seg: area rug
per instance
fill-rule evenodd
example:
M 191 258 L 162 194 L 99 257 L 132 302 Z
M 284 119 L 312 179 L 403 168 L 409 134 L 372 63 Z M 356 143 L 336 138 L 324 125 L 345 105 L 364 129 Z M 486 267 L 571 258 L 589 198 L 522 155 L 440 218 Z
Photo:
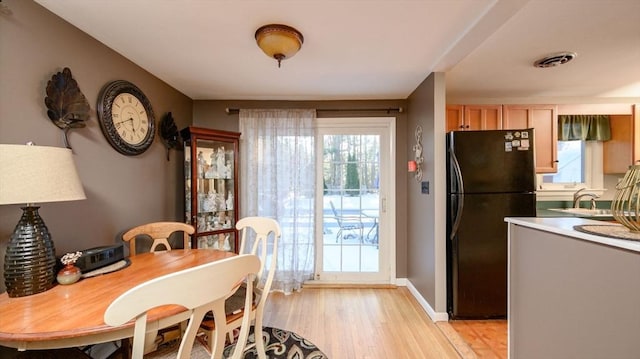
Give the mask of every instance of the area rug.
M 267 358 L 274 359 L 329 359 L 324 353 L 312 343 L 296 333 L 277 328 L 267 327 L 263 327 L 262 334 L 265 342 L 266 354 Z M 179 345 L 179 340 L 172 343 L 168 343 L 160 347 L 154 352 L 152 357 L 161 359 L 175 358 L 175 353 Z M 210 355 L 205 348 L 197 339 L 192 352 L 191 359 L 209 359 Z M 255 347 L 245 351 L 243 359 L 253 359 L 258 357 Z M 224 350 L 223 355 L 225 358 L 230 356 L 233 352 L 235 345 L 229 345 Z M 255 343 L 254 333 L 252 326 L 248 341 L 249 344 Z

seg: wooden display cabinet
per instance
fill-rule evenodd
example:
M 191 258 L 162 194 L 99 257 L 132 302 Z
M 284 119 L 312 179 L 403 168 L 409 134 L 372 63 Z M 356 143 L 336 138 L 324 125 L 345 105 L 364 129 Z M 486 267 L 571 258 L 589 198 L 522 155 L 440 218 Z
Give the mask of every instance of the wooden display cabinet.
M 187 127 L 180 132 L 184 141 L 185 199 L 185 220 L 196 228 L 196 232 L 192 236 L 192 248 L 207 248 L 238 252 L 238 236 L 235 226 L 238 219 L 238 169 L 239 141 L 240 133 L 227 131 L 215 130 L 193 127 Z

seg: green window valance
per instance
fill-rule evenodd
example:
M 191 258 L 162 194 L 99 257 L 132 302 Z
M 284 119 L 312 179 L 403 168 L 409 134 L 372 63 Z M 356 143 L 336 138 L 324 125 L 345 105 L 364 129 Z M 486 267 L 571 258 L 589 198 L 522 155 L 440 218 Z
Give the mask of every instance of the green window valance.
M 564 141 L 577 140 L 589 140 L 606 141 L 611 138 L 611 133 L 609 116 L 605 115 L 558 115 L 558 140 Z

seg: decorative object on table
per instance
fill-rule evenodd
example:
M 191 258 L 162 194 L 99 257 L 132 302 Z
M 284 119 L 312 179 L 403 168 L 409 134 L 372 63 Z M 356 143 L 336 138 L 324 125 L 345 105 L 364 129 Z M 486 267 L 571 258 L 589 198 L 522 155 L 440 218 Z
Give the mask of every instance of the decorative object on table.
M 625 226 L 631 231 L 636 232 L 640 232 L 640 165 L 635 165 L 629 167 L 622 180 L 616 185 L 616 191 L 611 206 L 611 211 L 615 220 Z
M 38 213 L 39 206 L 33 204 L 40 203 L 66 201 L 85 199 L 85 194 L 74 164 L 72 151 L 66 148 L 26 145 L 18 145 L 0 144 L 0 204 L 24 204 L 22 217 L 16 226 L 6 250 L 4 265 L 4 280 L 9 297 L 21 297 L 43 292 L 53 287 L 56 275 L 55 271 L 56 263 L 55 248 L 50 234 L 43 220 Z
M 72 284 L 76 282 L 80 279 L 82 274 L 80 268 L 76 267 L 75 263 L 80 256 L 81 258 L 82 252 L 78 251 L 74 253 L 67 253 L 61 258 L 61 262 L 64 266 L 58 273 L 56 277 L 59 284 L 65 285 Z
M 415 132 L 416 143 L 413 147 L 415 157 L 415 161 L 409 161 L 408 166 L 409 172 L 415 172 L 415 178 L 419 183 L 422 179 L 422 165 L 424 161 L 423 155 L 422 150 L 423 152 L 422 141 L 422 133 L 423 131 L 421 126 L 417 124 Z
M 130 156 L 143 154 L 151 145 L 155 135 L 155 118 L 150 101 L 138 87 L 128 81 L 118 80 L 107 84 L 102 90 L 97 103 L 98 118 L 103 134 L 113 148 L 122 154 Z
M 181 143 L 178 129 L 173 119 L 171 112 L 168 112 L 161 121 L 160 128 L 160 134 L 162 141 L 167 149 L 167 162 L 170 158 L 169 155 L 171 149 L 179 148 Z
M 597 224 L 595 225 L 576 225 L 572 227 L 576 230 L 580 232 L 612 238 L 622 239 L 636 241 L 640 241 L 640 231 L 632 231 L 628 228 L 620 224 Z
M 80 90 L 76 81 L 72 77 L 70 69 L 65 67 L 62 72 L 57 73 L 47 82 L 45 104 L 47 108 L 47 114 L 51 121 L 59 128 L 63 130 L 63 139 L 65 147 L 71 149 L 68 139 L 68 131 L 73 128 L 81 128 L 86 126 L 85 121 L 89 120 L 90 116 L 90 105 Z
M 263 26 L 256 30 L 254 37 L 258 45 L 266 55 L 277 60 L 279 69 L 281 65 L 281 61 L 293 57 L 300 49 L 304 41 L 303 35 L 299 31 L 292 27 L 280 24 L 269 24 Z
M 124 259 L 124 246 L 120 243 L 115 245 L 111 245 L 94 247 L 89 249 L 83 250 L 80 258 L 78 258 L 75 264 L 84 274 L 99 268 L 107 266 L 120 261 Z

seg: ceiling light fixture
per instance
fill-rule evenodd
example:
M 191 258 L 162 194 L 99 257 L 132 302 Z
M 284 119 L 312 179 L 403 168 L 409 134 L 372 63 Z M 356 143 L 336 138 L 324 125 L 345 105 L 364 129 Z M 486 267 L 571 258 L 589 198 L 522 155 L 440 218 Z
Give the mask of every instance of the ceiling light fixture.
M 278 24 L 268 24 L 270 25 L 265 25 L 256 30 L 255 37 L 257 43 L 264 53 L 278 61 L 278 67 L 281 67 L 281 61 L 294 56 L 300 49 L 304 41 L 302 34 L 294 28 L 286 25 Z
M 573 52 L 562 52 L 558 53 L 544 57 L 534 62 L 534 66 L 540 68 L 544 68 L 555 67 L 566 63 L 574 59 L 578 55 Z

